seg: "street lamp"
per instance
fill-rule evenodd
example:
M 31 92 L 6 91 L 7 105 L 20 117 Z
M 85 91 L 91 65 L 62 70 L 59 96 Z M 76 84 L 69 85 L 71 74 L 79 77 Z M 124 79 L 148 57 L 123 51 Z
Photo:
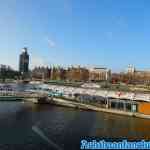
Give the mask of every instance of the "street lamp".
M 134 97 L 135 97 L 135 93 L 134 92 L 131 96 L 131 111 L 134 112 L 136 111 L 136 107 L 133 103 Z
M 108 108 L 108 92 L 110 91 L 106 91 L 105 95 L 106 103 L 106 108 Z

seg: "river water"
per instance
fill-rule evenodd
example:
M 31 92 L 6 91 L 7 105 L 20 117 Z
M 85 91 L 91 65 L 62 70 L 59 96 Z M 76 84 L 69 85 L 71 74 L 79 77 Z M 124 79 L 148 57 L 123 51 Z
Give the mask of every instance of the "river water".
M 79 110 L 71 108 L 54 106 L 46 105 L 39 105 L 26 102 L 0 102 L 0 150 L 43 150 L 64 149 L 62 150 L 71 149 L 79 149 L 80 144 L 80 140 L 85 137 L 90 137 L 92 136 L 102 138 L 113 138 L 142 139 L 150 139 L 150 120 L 130 117 L 115 115 L 107 113 L 100 112 L 88 111 Z M 12 85 L 16 88 L 21 90 L 31 87 L 28 85 Z

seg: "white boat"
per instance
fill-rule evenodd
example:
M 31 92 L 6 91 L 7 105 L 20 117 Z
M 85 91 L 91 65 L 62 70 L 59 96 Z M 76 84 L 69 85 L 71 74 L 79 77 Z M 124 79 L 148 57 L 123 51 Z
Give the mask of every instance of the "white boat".
M 39 81 L 30 81 L 30 84 L 41 84 L 43 82 Z

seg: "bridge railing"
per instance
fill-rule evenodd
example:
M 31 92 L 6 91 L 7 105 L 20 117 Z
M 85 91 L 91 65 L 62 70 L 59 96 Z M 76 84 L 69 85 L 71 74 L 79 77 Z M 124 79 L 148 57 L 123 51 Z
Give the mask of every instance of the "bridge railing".
M 35 93 L 27 92 L 23 91 L 25 92 L 11 91 L 0 91 L 0 96 L 11 96 L 18 97 L 31 98 L 47 97 L 48 95 L 44 93 L 37 92 Z

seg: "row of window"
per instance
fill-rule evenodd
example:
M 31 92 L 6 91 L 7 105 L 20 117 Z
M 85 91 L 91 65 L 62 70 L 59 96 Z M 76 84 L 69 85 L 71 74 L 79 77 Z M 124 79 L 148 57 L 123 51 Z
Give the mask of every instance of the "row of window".
M 100 106 L 101 105 L 102 107 L 108 103 L 108 108 L 112 108 L 113 109 L 126 111 L 131 112 L 137 112 L 137 107 L 138 107 L 136 103 L 132 103 L 128 100 L 110 99 L 112 98 L 110 98 L 106 99 L 106 98 L 99 96 L 93 96 L 80 94 L 76 94 L 74 95 L 76 99 L 77 100 L 84 103 L 89 103 L 93 104 L 94 103 Z

